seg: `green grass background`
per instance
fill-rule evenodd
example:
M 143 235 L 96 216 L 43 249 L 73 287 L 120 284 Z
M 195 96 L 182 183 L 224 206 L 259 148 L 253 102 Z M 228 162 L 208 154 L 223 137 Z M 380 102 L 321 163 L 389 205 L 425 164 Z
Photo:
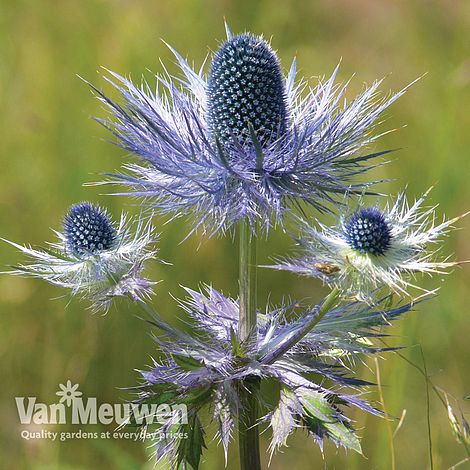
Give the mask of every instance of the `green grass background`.
M 62 216 L 70 204 L 87 198 L 107 205 L 116 218 L 123 207 L 135 212 L 130 199 L 101 196 L 99 188 L 83 188 L 82 183 L 97 180 L 100 173 L 118 168 L 125 155 L 122 150 L 105 142 L 110 137 L 89 117 L 104 114 L 77 73 L 110 92 L 97 72 L 101 65 L 139 80 L 143 73 L 152 81 L 151 72 L 162 72 L 159 57 L 174 71 L 171 55 L 159 38 L 163 38 L 199 65 L 209 50 L 215 50 L 224 36 L 223 17 L 236 33 L 247 29 L 271 37 L 286 70 L 296 54 L 301 74 L 307 77 L 328 75 L 342 58 L 339 77 L 343 82 L 356 73 L 348 93 L 352 96 L 377 77 L 387 77 L 381 90 L 397 90 L 425 72 L 426 76 L 389 110 L 384 128 L 399 129 L 383 138 L 376 149 L 401 148 L 392 162 L 373 175 L 394 180 L 380 189 L 394 193 L 407 184 L 409 195 L 416 196 L 433 184 L 432 200 L 440 203 L 439 215 L 455 216 L 469 208 L 470 88 L 470 2 L 463 0 L 407 0 L 385 1 L 361 0 L 259 0 L 152 1 L 134 0 L 1 0 L 0 5 L 0 236 L 19 242 L 37 244 L 54 238 L 50 228 L 60 228 Z M 60 297 L 62 291 L 39 281 L 0 276 L 0 399 L 0 468 L 24 469 L 153 468 L 143 444 L 123 441 L 75 440 L 63 443 L 23 440 L 14 402 L 14 396 L 37 396 L 40 401 L 53 403 L 58 385 L 71 378 L 87 396 L 96 396 L 100 402 L 120 402 L 129 396 L 118 388 L 136 384 L 136 368 L 143 368 L 156 352 L 145 323 L 136 318 L 134 308 L 123 302 L 106 316 L 92 315 L 83 304 Z M 440 296 L 430 301 L 388 331 L 393 335 L 389 342 L 408 346 L 402 353 L 419 364 L 421 344 L 432 380 L 459 399 L 465 413 L 470 409 L 462 399 L 470 393 L 469 298 L 470 270 L 465 266 L 446 278 Z M 150 276 L 165 281 L 158 286 L 154 304 L 165 319 L 180 324 L 182 316 L 169 294 L 182 295 L 181 284 L 195 288 L 200 282 L 210 282 L 228 294 L 237 295 L 237 253 L 230 239 L 210 240 L 197 251 L 198 237 L 179 245 L 189 226 L 184 220 L 163 226 L 163 220 L 155 220 L 161 235 L 161 256 L 174 266 L 152 265 Z M 397 470 L 429 469 L 424 379 L 401 358 L 388 353 L 380 363 L 385 401 L 389 413 L 397 418 L 406 409 L 406 417 L 394 440 Z M 352 413 L 362 439 L 365 458 L 327 445 L 324 454 L 300 432 L 290 440 L 290 447 L 272 459 L 272 470 L 291 468 L 367 470 L 392 468 L 386 420 Z M 443 406 L 431 395 L 431 420 L 435 469 L 446 469 L 466 456 L 452 435 Z M 301 280 L 290 274 L 261 272 L 259 300 L 263 303 L 270 291 L 274 301 L 286 296 L 317 299 L 325 292 L 315 281 Z M 459 259 L 470 259 L 469 219 L 446 240 L 445 253 L 455 253 Z M 266 262 L 270 255 L 284 253 L 292 243 L 278 230 L 262 243 L 260 262 Z M 208 450 L 204 455 L 202 470 L 223 469 L 223 454 L 215 442 L 208 439 Z M 5 266 L 20 260 L 15 250 L 3 243 L 0 247 L 0 265 Z M 374 362 L 358 365 L 358 376 L 374 380 Z M 237 447 L 230 451 L 228 468 L 237 469 Z M 442 284 L 440 278 L 422 281 L 429 287 Z M 268 440 L 265 432 L 262 443 L 264 455 Z M 377 400 L 376 390 L 369 395 Z

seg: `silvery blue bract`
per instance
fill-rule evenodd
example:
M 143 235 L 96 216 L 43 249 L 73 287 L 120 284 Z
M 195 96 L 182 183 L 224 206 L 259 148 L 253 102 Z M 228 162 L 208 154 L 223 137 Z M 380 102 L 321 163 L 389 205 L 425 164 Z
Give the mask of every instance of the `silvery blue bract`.
M 382 211 L 376 207 L 361 207 L 351 215 L 341 214 L 336 227 L 330 227 L 320 223 L 312 224 L 304 219 L 298 219 L 301 234 L 298 240 L 300 250 L 297 256 L 280 260 L 272 268 L 291 271 L 308 276 L 321 277 L 327 284 L 337 286 L 344 296 L 370 302 L 385 289 L 401 296 L 410 296 L 409 288 L 419 289 L 424 295 L 432 293 L 412 283 L 412 276 L 417 273 L 441 273 L 459 263 L 436 259 L 438 250 L 435 245 L 451 230 L 453 225 L 461 216 L 436 224 L 435 207 L 422 208 L 429 191 L 412 204 L 408 203 L 404 192 Z
M 159 429 L 169 438 L 159 440 L 153 445 L 156 460 L 167 459 L 176 467 L 179 462 L 190 461 L 196 469 L 204 446 L 205 427 L 197 416 L 203 408 L 210 410 L 213 420 L 218 427 L 218 437 L 223 445 L 226 455 L 240 412 L 238 389 L 246 377 L 275 380 L 281 391 L 280 401 L 272 408 L 265 408 L 263 419 L 272 429 L 271 452 L 285 445 L 287 437 L 298 428 L 305 429 L 321 447 L 325 438 L 331 439 L 336 445 L 361 452 L 361 447 L 350 421 L 339 407 L 356 407 L 374 414 L 382 413 L 361 398 L 361 388 L 369 383 L 350 376 L 350 369 L 345 365 L 363 354 L 374 354 L 384 350 L 373 346 L 369 338 L 375 335 L 375 329 L 387 324 L 411 308 L 409 303 L 385 311 L 386 298 L 371 307 L 359 303 L 350 303 L 332 309 L 319 321 L 314 330 L 308 332 L 308 324 L 318 315 L 321 304 L 296 315 L 294 305 L 276 308 L 265 313 L 258 312 L 258 333 L 256 343 L 241 345 L 237 340 L 239 308 L 238 300 L 227 298 L 211 287 L 206 287 L 204 293 L 186 289 L 190 297 L 179 304 L 193 319 L 197 334 L 187 334 L 168 326 L 155 314 L 151 322 L 167 337 L 155 336 L 156 341 L 167 359 L 155 362 L 149 370 L 141 371 L 145 383 L 137 388 L 142 403 L 157 403 L 164 397 L 169 405 L 186 404 L 188 412 L 188 423 L 176 423 L 171 420 Z M 178 436 L 186 431 L 195 441 L 183 447 Z M 310 381 L 311 373 L 323 377 L 321 381 Z M 330 382 L 330 386 L 320 385 L 325 379 Z
M 136 162 L 125 163 L 122 172 L 107 182 L 125 185 L 130 194 L 143 197 L 147 205 L 173 217 L 191 213 L 194 217 L 193 229 L 201 228 L 209 235 L 232 228 L 237 221 L 248 218 L 253 227 L 257 222 L 267 230 L 272 223 L 282 222 L 287 208 L 306 202 L 322 212 L 338 201 L 338 196 L 360 192 L 371 184 L 355 183 L 352 178 L 369 168 L 371 159 L 387 152 L 368 153 L 367 148 L 378 136 L 370 135 L 381 113 L 405 91 L 381 99 L 377 92 L 379 80 L 348 104 L 345 99 L 346 86 L 335 85 L 336 70 L 328 80 L 311 89 L 303 80 L 296 81 L 295 59 L 286 78 L 282 77 L 277 55 L 263 38 L 247 34 L 233 36 L 229 33 L 228 39 L 215 54 L 207 80 L 202 69 L 196 73 L 175 50 L 175 55 L 183 76 L 175 78 L 169 75 L 157 77 L 158 85 L 154 90 L 145 82 L 139 87 L 120 75 L 110 72 L 111 78 L 107 78 L 121 94 L 122 103 L 115 102 L 93 87 L 102 101 L 112 113 L 112 119 L 100 121 L 113 132 L 122 146 L 136 157 Z
M 50 248 L 35 249 L 5 240 L 30 257 L 33 263 L 18 266 L 9 273 L 23 276 L 41 278 L 51 283 L 71 290 L 73 295 L 79 295 L 91 301 L 91 309 L 108 311 L 113 298 L 117 296 L 126 296 L 136 300 L 150 296 L 154 284 L 142 276 L 145 261 L 156 256 L 156 250 L 152 246 L 156 240 L 152 224 L 139 219 L 135 224 L 126 220 L 124 213 L 116 228 L 104 210 L 87 202 L 73 206 L 65 217 L 64 224 L 64 232 L 55 232 L 59 239 L 59 243 L 52 243 Z

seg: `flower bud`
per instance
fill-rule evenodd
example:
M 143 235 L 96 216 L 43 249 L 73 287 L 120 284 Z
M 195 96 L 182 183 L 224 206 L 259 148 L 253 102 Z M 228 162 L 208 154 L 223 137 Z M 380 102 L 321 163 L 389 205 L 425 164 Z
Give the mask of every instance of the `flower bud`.
M 390 226 L 382 212 L 375 208 L 365 208 L 353 214 L 350 219 L 344 227 L 346 238 L 351 248 L 358 251 L 363 254 L 384 255 L 390 246 L 391 236 L 391 231 Z
M 113 248 L 116 240 L 116 231 L 108 215 L 99 206 L 95 206 L 88 202 L 73 205 L 64 219 L 64 232 L 67 250 L 72 254 L 79 257 L 91 254 L 97 254 L 103 251 Z

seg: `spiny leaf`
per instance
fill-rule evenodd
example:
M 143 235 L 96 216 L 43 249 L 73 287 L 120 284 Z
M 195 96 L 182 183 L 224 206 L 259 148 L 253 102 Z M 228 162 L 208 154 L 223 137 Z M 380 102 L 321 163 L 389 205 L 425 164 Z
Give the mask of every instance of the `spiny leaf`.
M 232 355 L 235 357 L 245 357 L 246 355 L 246 347 L 245 347 L 241 344 L 235 331 L 234 330 L 232 326 L 230 329 L 231 340 L 232 350 Z
M 180 403 L 189 404 L 197 408 L 201 407 L 211 398 L 213 391 L 209 385 L 208 387 L 202 387 L 195 389 L 191 390 L 184 396 L 179 399 Z
M 324 395 L 316 391 L 307 389 L 302 389 L 298 394 L 303 407 L 304 414 L 303 419 L 308 430 L 319 437 L 324 433 L 331 439 L 338 444 L 362 454 L 361 446 L 358 438 L 351 427 L 347 424 L 346 418 L 342 416 L 340 412 L 332 407 Z
M 181 426 L 182 433 L 187 434 L 187 438 L 181 439 L 178 448 L 178 455 L 177 459 L 178 465 L 184 462 L 190 463 L 194 470 L 198 470 L 203 448 L 206 448 L 204 437 L 205 432 L 199 419 L 197 413 L 193 413 L 188 423 Z
M 223 383 L 215 392 L 213 397 L 214 405 L 213 416 L 218 425 L 218 431 L 217 435 L 224 448 L 225 464 L 227 464 L 228 452 L 229 444 L 232 436 L 234 425 L 234 421 L 228 401 L 227 397 L 223 391 L 224 385 Z
M 295 417 L 300 406 L 298 401 L 293 392 L 284 387 L 280 391 L 280 397 L 278 405 L 271 416 L 270 425 L 272 429 L 272 439 L 270 445 L 271 456 L 280 447 L 285 445 L 288 437 L 296 426 Z
M 204 364 L 203 364 L 197 360 L 189 356 L 178 355 L 176 354 L 172 354 L 172 357 L 179 367 L 186 371 L 191 371 L 196 370 L 204 366 Z
M 141 400 L 139 400 L 139 404 L 153 404 L 172 403 L 178 396 L 176 391 L 167 390 L 160 388 L 161 391 L 156 391 L 152 390 L 152 395 Z

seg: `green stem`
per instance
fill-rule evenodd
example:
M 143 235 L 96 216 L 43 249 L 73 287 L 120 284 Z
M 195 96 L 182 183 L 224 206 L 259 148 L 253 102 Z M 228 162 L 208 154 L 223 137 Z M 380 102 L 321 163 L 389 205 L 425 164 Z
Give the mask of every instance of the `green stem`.
M 379 362 L 376 356 L 374 360 L 376 368 L 376 376 L 380 402 L 382 406 L 382 410 L 385 415 L 388 415 L 386 408 L 383 392 L 379 363 Z M 387 417 L 386 422 L 388 437 L 390 445 L 391 463 L 391 470 L 396 470 L 395 457 L 394 437 L 390 421 Z
M 430 402 L 428 376 L 427 368 L 423 351 L 421 347 L 420 348 L 423 364 L 423 370 L 425 375 L 426 393 L 426 404 L 427 426 L 429 449 L 430 469 L 432 470 L 434 469 L 433 454 L 433 446 L 431 425 Z
M 334 287 L 327 296 L 324 301 L 321 305 L 317 315 L 314 316 L 309 324 L 303 330 L 301 334 L 297 339 L 296 343 L 302 339 L 314 328 L 327 313 L 335 307 L 337 303 L 341 293 L 340 289 L 338 287 Z
M 426 369 L 423 370 L 420 366 L 416 364 L 397 351 L 392 351 L 410 365 L 416 369 L 422 374 L 426 381 L 427 385 L 431 386 L 432 389 L 446 410 L 447 410 L 448 403 L 447 402 L 443 395 L 447 396 L 447 393 L 434 384 L 429 377 Z M 470 446 L 461 440 L 463 444 L 470 461 Z M 391 347 L 382 339 L 379 340 L 389 349 Z M 423 358 L 423 364 L 425 364 L 423 352 L 420 345 L 421 354 Z M 451 468 L 458 466 L 461 462 Z M 462 461 L 465 462 L 466 460 Z M 429 398 L 428 401 L 429 404 Z
M 240 243 L 239 248 L 239 285 L 240 291 L 239 300 L 240 304 L 239 311 L 239 339 L 242 344 L 247 345 L 252 342 L 256 341 L 257 331 L 256 300 L 256 234 L 252 234 L 251 226 L 245 219 L 239 222 Z M 260 385 L 257 377 L 245 379 L 240 385 L 239 390 L 240 411 L 239 418 L 239 442 L 240 464 L 241 470 L 261 470 L 259 444 L 258 411 L 257 394 Z
M 262 349 L 260 352 L 260 358 L 262 363 L 267 364 L 272 364 L 280 358 L 296 344 L 304 338 L 321 320 L 330 310 L 334 308 L 340 295 L 340 291 L 336 286 L 328 295 L 323 302 L 320 307 L 315 313 L 311 311 L 311 318 L 308 323 L 304 324 L 299 328 L 288 339 L 284 341 L 277 347 L 273 347 L 272 343 L 264 348 L 268 350 L 267 354 Z
M 255 340 L 257 335 L 256 326 L 257 321 L 256 314 L 256 285 L 257 281 L 256 270 L 257 261 L 256 248 L 256 236 L 251 233 L 251 225 L 244 220 L 239 223 L 240 238 L 239 253 L 239 286 L 240 290 L 239 335 L 240 341 L 244 343 Z

